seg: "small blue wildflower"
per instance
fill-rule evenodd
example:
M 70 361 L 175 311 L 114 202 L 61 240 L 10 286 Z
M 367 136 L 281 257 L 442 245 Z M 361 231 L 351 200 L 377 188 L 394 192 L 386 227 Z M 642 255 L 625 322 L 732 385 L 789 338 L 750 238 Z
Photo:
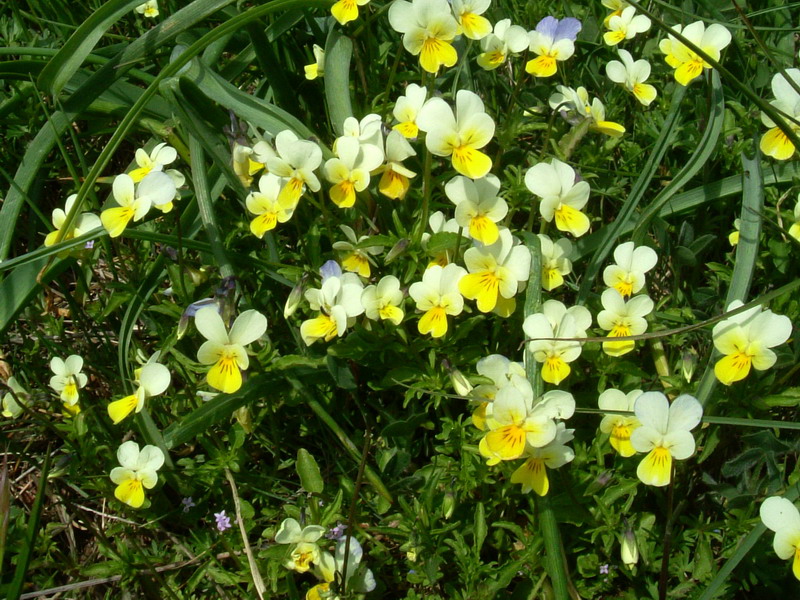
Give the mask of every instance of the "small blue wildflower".
M 231 527 L 230 518 L 226 514 L 225 510 L 218 513 L 213 513 L 216 520 L 216 526 L 219 532 L 223 532 Z
M 182 499 L 183 511 L 185 513 L 189 512 L 190 509 L 196 506 L 191 496 Z

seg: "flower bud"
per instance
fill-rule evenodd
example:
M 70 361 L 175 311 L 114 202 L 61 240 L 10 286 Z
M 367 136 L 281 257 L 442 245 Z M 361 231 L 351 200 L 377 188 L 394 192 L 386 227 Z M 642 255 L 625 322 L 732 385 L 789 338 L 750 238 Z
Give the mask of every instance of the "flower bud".
M 442 506 L 442 515 L 445 520 L 448 520 L 452 515 L 454 511 L 455 507 L 455 498 L 452 492 L 447 491 L 444 496 Z
M 394 259 L 406 250 L 410 242 L 411 241 L 403 237 L 402 239 L 398 240 L 394 246 L 390 250 L 387 254 L 384 260 L 384 264 L 387 265 L 391 263 Z
M 288 319 L 295 312 L 299 305 L 303 295 L 303 290 L 308 277 L 305 273 L 293 288 L 290 293 L 285 304 L 284 311 L 284 318 Z
M 628 568 L 632 568 L 638 561 L 639 557 L 639 551 L 635 536 L 632 530 L 628 529 L 623 535 L 621 543 L 621 557 L 622 561 Z

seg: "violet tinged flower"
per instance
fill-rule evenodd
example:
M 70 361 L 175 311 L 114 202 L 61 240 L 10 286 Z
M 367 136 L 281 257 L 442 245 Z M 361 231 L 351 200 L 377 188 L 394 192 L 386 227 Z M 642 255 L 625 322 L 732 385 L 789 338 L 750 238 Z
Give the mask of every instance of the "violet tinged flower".
M 196 506 L 191 496 L 190 497 L 186 497 L 182 499 L 181 503 L 182 505 L 182 509 L 184 513 L 188 513 L 190 509 Z
M 529 32 L 530 50 L 537 56 L 526 64 L 526 71 L 537 77 L 549 77 L 555 74 L 557 70 L 557 61 L 564 61 L 571 57 L 574 52 L 574 42 L 582 26 L 579 20 L 572 18 L 567 18 L 560 20 L 548 15 L 538 23 L 534 31 Z
M 213 513 L 216 520 L 216 526 L 219 532 L 223 532 L 231 527 L 230 518 L 226 514 L 225 510 L 218 513 Z

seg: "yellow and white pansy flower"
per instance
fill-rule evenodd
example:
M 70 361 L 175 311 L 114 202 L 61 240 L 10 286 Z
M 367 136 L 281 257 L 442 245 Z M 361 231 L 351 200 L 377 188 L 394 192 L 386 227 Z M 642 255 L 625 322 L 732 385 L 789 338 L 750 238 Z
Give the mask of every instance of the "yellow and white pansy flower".
M 375 263 L 371 257 L 383 252 L 384 247 L 380 245 L 357 248 L 358 244 L 369 238 L 369 236 L 363 236 L 357 237 L 352 228 L 346 225 L 339 225 L 341 230 L 345 235 L 348 241 L 337 241 L 332 244 L 333 250 L 343 253 L 341 264 L 345 271 L 356 273 L 365 278 L 369 278 L 371 273 L 370 265 Z
M 245 145 L 235 141 L 232 148 L 232 165 L 235 173 L 242 183 L 245 188 L 249 188 L 252 183 L 254 175 L 266 168 L 267 160 L 271 157 L 276 156 L 276 152 L 269 142 L 265 140 L 260 140 L 252 146 Z
M 459 33 L 472 40 L 481 40 L 490 34 L 492 30 L 492 25 L 485 17 L 481 16 L 490 6 L 492 0 L 452 0 L 452 9 L 459 26 Z
M 614 258 L 616 263 L 605 268 L 603 272 L 603 280 L 606 286 L 616 289 L 624 297 L 628 297 L 639 292 L 645 285 L 645 274 L 657 264 L 658 256 L 654 250 L 646 246 L 635 247 L 632 241 L 618 245 L 614 252 Z
M 567 377 L 571 371 L 569 364 L 580 356 L 583 343 L 577 340 L 543 339 L 544 338 L 586 338 L 586 330 L 591 326 L 592 318 L 591 313 L 584 306 L 575 306 L 568 308 L 562 303 L 556 300 L 548 300 L 542 304 L 542 312 L 528 315 L 523 323 L 523 330 L 529 340 L 528 349 L 536 361 L 542 363 L 540 374 L 544 381 L 557 385 Z
M 452 13 L 450 5 L 446 0 L 413 0 L 409 2 L 402 0 L 395 0 L 389 8 L 388 16 L 391 27 L 403 35 L 403 44 L 406 50 L 415 56 L 419 55 L 422 69 L 435 74 L 441 66 L 452 67 L 458 60 L 457 52 L 451 43 L 458 33 L 459 25 Z
M 137 149 L 135 153 L 135 160 L 137 168 L 128 173 L 135 183 L 139 182 L 149 173 L 153 171 L 164 171 L 164 166 L 173 163 L 177 158 L 177 151 L 172 147 L 164 143 L 159 143 L 148 153 L 145 149 L 141 148 Z
M 265 233 L 275 228 L 278 223 L 286 223 L 294 213 L 294 205 L 284 206 L 279 200 L 282 187 L 282 179 L 268 172 L 260 177 L 258 191 L 250 192 L 245 200 L 248 211 L 256 216 L 250 223 L 250 231 L 261 240 Z
M 502 317 L 508 317 L 513 313 L 516 305 L 514 297 L 529 278 L 531 255 L 527 247 L 520 244 L 507 228 L 502 228 L 496 242 L 490 245 L 481 244 L 466 250 L 463 258 L 469 273 L 459 280 L 459 290 L 465 298 L 476 300 L 478 309 L 483 313 L 494 311 Z
M 404 96 L 398 97 L 393 108 L 393 117 L 398 123 L 392 127 L 394 130 L 399 131 L 406 139 L 414 139 L 418 136 L 419 130 L 416 122 L 417 117 L 427 98 L 427 91 L 426 87 L 411 83 L 407 85 Z
M 674 69 L 674 78 L 680 84 L 685 86 L 701 75 L 704 69 L 710 69 L 711 65 L 696 53 L 670 34 L 667 38 L 660 41 L 659 48 L 666 55 L 665 59 L 668 65 Z M 717 23 L 711 24 L 707 29 L 702 21 L 697 21 L 683 28 L 679 25 L 672 26 L 672 31 L 680 34 L 696 46 L 712 59 L 718 62 L 721 55 L 721 51 L 731 43 L 731 34 L 725 27 Z
M 568 429 L 559 421 L 555 438 L 548 444 L 540 448 L 528 447 L 523 457 L 527 457 L 526 461 L 518 468 L 514 472 L 511 477 L 511 483 L 521 484 L 523 493 L 527 493 L 533 490 L 538 496 L 545 496 L 549 490 L 549 480 L 546 469 L 556 469 L 572 461 L 575 456 L 574 450 L 566 445 L 574 439 L 574 429 Z
M 485 112 L 483 103 L 479 96 L 473 92 L 462 89 L 457 92 L 455 114 L 450 106 L 440 97 L 430 98 L 424 105 L 417 118 L 418 127 L 427 134 L 425 142 L 428 149 L 434 155 L 451 158 L 453 168 L 460 174 L 473 179 L 479 179 L 486 176 L 492 165 L 491 158 L 481 151 L 491 140 L 495 131 L 495 124 L 492 118 Z
M 781 72 L 772 77 L 771 88 L 775 99 L 770 104 L 790 118 L 784 116 L 784 120 L 796 135 L 800 135 L 800 125 L 796 122 L 800 120 L 800 95 Z M 786 135 L 769 116 L 761 112 L 761 122 L 770 129 L 761 137 L 760 148 L 763 153 L 777 160 L 787 160 L 795 155 L 796 149 L 794 145 Z M 791 68 L 785 70 L 786 74 L 796 85 L 800 87 L 800 69 Z
M 608 337 L 623 337 L 639 335 L 645 333 L 647 326 L 647 321 L 644 317 L 652 312 L 654 305 L 653 301 L 645 294 L 632 297 L 627 303 L 617 289 L 611 288 L 604 291 L 600 298 L 604 309 L 597 316 L 598 325 L 603 329 L 608 331 Z M 603 351 L 610 356 L 621 356 L 633 350 L 635 346 L 635 340 L 623 340 L 621 341 L 607 341 L 602 344 Z
M 604 25 L 607 29 L 611 18 L 616 15 L 621 15 L 623 10 L 630 5 L 626 0 L 601 0 L 602 5 L 608 9 L 613 11 L 605 17 L 604 21 Z
M 424 313 L 418 323 L 418 331 L 424 335 L 430 333 L 432 337 L 437 338 L 442 337 L 448 330 L 447 315 L 455 316 L 461 313 L 463 309 L 463 298 L 459 290 L 459 281 L 466 273 L 465 269 L 455 264 L 451 263 L 443 267 L 436 265 L 429 266 L 423 274 L 422 281 L 411 284 L 409 294 L 415 301 L 417 309 Z
M 773 540 L 773 548 L 777 556 L 783 560 L 792 559 L 792 571 L 796 579 L 800 580 L 800 513 L 795 505 L 787 498 L 776 496 L 765 499 L 759 510 L 760 517 L 765 526 L 775 533 Z
M 147 0 L 147 1 L 139 5 L 134 9 L 136 13 L 140 14 L 147 18 L 153 18 L 157 17 L 160 13 L 158 7 L 157 0 Z
M 249 367 L 249 358 L 245 347 L 258 339 L 267 331 L 267 318 L 256 310 L 243 311 L 235 320 L 229 333 L 215 307 L 205 307 L 196 312 L 195 323 L 198 330 L 206 339 L 197 352 L 197 358 L 200 363 L 206 365 L 213 365 L 205 378 L 211 387 L 224 393 L 233 393 L 242 386 L 242 372 Z
M 405 137 L 398 130 L 393 130 L 386 136 L 385 145 L 385 164 L 378 168 L 376 173 L 381 173 L 381 178 L 378 185 L 379 192 L 390 199 L 403 200 L 410 186 L 410 180 L 417 174 L 406 167 L 401 163 L 408 158 L 417 154 Z
M 447 219 L 442 211 L 435 211 L 429 217 L 428 221 L 430 229 L 432 233 L 424 232 L 421 238 L 421 245 L 424 250 L 428 251 L 428 243 L 432 234 L 443 233 L 454 233 L 459 234 L 468 242 L 469 238 L 463 228 L 460 227 L 454 218 Z M 452 261 L 452 249 L 446 249 L 434 255 L 428 266 L 436 264 L 443 267 Z
M 331 8 L 331 14 L 342 26 L 349 22 L 357 19 L 359 15 L 358 7 L 368 4 L 370 0 L 338 0 Z
M 349 137 L 356 138 L 362 146 L 366 145 L 371 146 L 366 150 L 372 154 L 380 154 L 382 162 L 384 149 L 383 129 L 383 125 L 381 116 L 375 113 L 371 113 L 359 120 L 354 117 L 347 117 L 343 123 L 342 132 L 342 136 L 338 138 L 334 141 L 333 148 L 335 154 L 337 151 L 337 144 L 342 137 Z
M 361 297 L 363 290 L 363 285 L 358 275 L 354 273 L 342 273 L 341 267 L 334 261 L 327 261 L 321 269 L 322 277 L 322 284 L 320 288 L 314 288 L 307 290 L 304 294 L 312 309 L 320 312 L 317 317 L 304 321 L 301 325 L 300 333 L 303 340 L 308 346 L 319 340 L 329 341 L 344 334 L 346 328 L 354 323 L 356 317 L 364 312 L 364 308 L 361 302 Z
M 621 61 L 613 60 L 606 65 L 606 74 L 612 82 L 620 84 L 627 90 L 644 106 L 649 106 L 657 96 L 656 88 L 649 84 L 644 83 L 650 75 L 651 67 L 648 61 L 641 59 L 634 61 L 631 53 L 623 49 L 617 49 Z
M 671 404 L 662 392 L 644 392 L 636 399 L 634 411 L 641 425 L 631 433 L 631 444 L 637 452 L 648 452 L 647 456 L 638 464 L 637 475 L 644 484 L 660 487 L 668 485 L 671 479 L 673 460 L 685 460 L 695 452 L 695 441 L 691 431 L 700 423 L 703 413 L 702 407 L 696 398 L 685 394 L 677 397 Z
M 532 390 L 523 391 L 514 386 L 507 386 L 500 389 L 495 400 L 486 407 L 486 424 L 487 432 L 479 443 L 479 453 L 487 459 L 487 465 L 495 465 L 502 461 L 513 460 L 521 457 L 528 447 L 541 448 L 555 439 L 558 431 L 556 420 L 569 418 L 574 413 L 575 401 L 570 393 L 558 390 L 549 391 L 534 403 Z
M 3 395 L 2 400 L 2 411 L 0 414 L 4 417 L 14 419 L 20 416 L 23 412 L 23 406 L 19 404 L 20 400 L 24 405 L 29 400 L 30 395 L 17 381 L 15 377 L 11 376 L 4 384 L 11 390 Z
M 296 206 L 307 186 L 313 192 L 319 191 L 320 183 L 314 172 L 320 165 L 322 161 L 322 152 L 319 146 L 311 141 L 299 139 L 293 131 L 285 130 L 277 134 L 275 141 L 276 155 L 267 158 L 267 167 L 270 173 L 286 179 L 279 197 L 281 204 L 285 206 Z
M 636 15 L 636 9 L 632 6 L 628 6 L 618 15 L 611 15 L 606 26 L 610 30 L 603 35 L 604 40 L 607 45 L 616 45 L 625 40 L 631 39 L 638 34 L 649 30 L 651 23 L 650 19 L 644 15 Z
M 74 406 L 78 403 L 79 397 L 79 389 L 85 387 L 88 380 L 86 374 L 82 373 L 83 359 L 78 355 L 69 355 L 65 361 L 59 357 L 53 357 L 50 362 L 50 369 L 54 374 L 50 379 L 49 385 L 54 391 L 58 393 L 61 400 L 66 406 Z
M 516 25 L 512 25 L 510 19 L 502 19 L 495 24 L 493 32 L 488 35 L 481 40 L 481 53 L 477 59 L 478 65 L 487 70 L 493 70 L 505 63 L 509 56 L 517 55 L 529 47 L 529 35 L 523 27 Z
M 531 389 L 527 379 L 523 363 L 512 361 L 506 357 L 498 354 L 493 354 L 479 360 L 476 366 L 478 374 L 491 380 L 491 384 L 482 383 L 476 386 L 469 392 L 470 401 L 478 404 L 472 414 L 472 423 L 480 430 L 486 430 L 486 408 L 496 397 L 498 390 L 507 385 L 517 386 L 523 393 L 527 393 Z
M 341 596 L 331 594 L 331 586 L 336 581 L 342 581 L 342 577 L 346 577 L 345 588 L 355 594 L 362 595 L 375 589 L 376 583 L 371 570 L 365 568 L 361 563 L 363 556 L 363 550 L 357 539 L 351 536 L 344 535 L 337 540 L 334 555 L 322 549 L 319 558 L 312 571 L 323 583 L 317 584 L 306 593 L 306 600 L 341 600 Z
M 324 49 L 315 43 L 312 48 L 315 62 L 304 66 L 304 75 L 307 80 L 313 80 L 319 77 L 324 77 L 325 54 Z
M 369 285 L 362 291 L 361 302 L 364 308 L 366 317 L 373 320 L 387 320 L 396 325 L 400 324 L 404 316 L 404 312 L 401 306 L 404 296 L 400 286 L 400 281 L 391 274 L 380 279 L 377 285 Z
M 340 208 L 351 208 L 355 203 L 357 193 L 366 189 L 370 181 L 370 172 L 380 166 L 383 160 L 383 151 L 371 144 L 361 144 L 356 137 L 344 136 L 337 139 L 336 148 L 337 156 L 326 161 L 324 168 L 326 179 L 333 184 L 329 191 L 329 198 Z
M 606 414 L 602 419 L 600 425 L 600 431 L 610 435 L 611 446 L 624 458 L 634 455 L 636 451 L 631 444 L 630 439 L 632 432 L 641 425 L 636 415 Z M 636 399 L 644 392 L 638 389 L 627 393 L 610 387 L 600 394 L 598 401 L 598 405 L 601 410 L 609 410 L 634 412 Z
M 572 267 L 571 258 L 573 254 L 573 244 L 566 238 L 560 238 L 554 242 L 550 237 L 544 234 L 538 234 L 540 243 L 542 263 L 541 268 L 541 284 L 543 289 L 547 291 L 551 291 L 564 283 L 563 277 L 572 272 Z
M 554 220 L 558 231 L 566 231 L 577 237 L 584 235 L 589 229 L 590 225 L 589 219 L 581 210 L 587 204 L 591 188 L 587 182 L 582 180 L 578 181 L 575 170 L 567 164 L 555 158 L 549 163 L 539 163 L 530 168 L 525 175 L 525 185 L 532 193 L 540 198 L 539 209 L 542 218 L 549 223 Z
M 526 71 L 536 77 L 549 77 L 557 73 L 557 63 L 569 59 L 575 52 L 574 42 L 582 27 L 579 20 L 571 17 L 559 20 L 551 16 L 547 16 L 541 20 L 533 31 L 529 32 L 529 50 L 537 56 L 526 64 Z
M 110 478 L 117 486 L 114 493 L 116 498 L 122 502 L 134 508 L 138 508 L 143 505 L 145 498 L 144 489 L 152 489 L 158 481 L 157 471 L 163 466 L 165 458 L 161 449 L 152 445 L 146 445 L 140 450 L 139 445 L 133 441 L 127 441 L 120 445 L 117 452 L 117 459 L 121 466 L 113 468 L 110 473 Z
M 771 349 L 787 341 L 792 331 L 792 323 L 788 317 L 775 314 L 767 309 L 762 312 L 760 306 L 756 306 L 728 318 L 713 326 L 712 335 L 715 348 L 725 356 L 715 363 L 714 371 L 717 379 L 726 385 L 742 380 L 749 374 L 751 367 L 757 370 L 765 370 L 771 368 L 778 358 Z M 735 300 L 726 307 L 728 312 L 743 305 L 740 300 Z
M 321 549 L 316 542 L 324 535 L 326 529 L 319 525 L 308 525 L 302 528 L 294 518 L 287 518 L 282 523 L 275 537 L 275 543 L 292 546 L 289 557 L 285 563 L 286 568 L 302 573 L 307 572 L 313 563 L 319 563 Z
M 118 424 L 133 412 L 140 413 L 147 399 L 162 393 L 168 388 L 171 378 L 168 368 L 162 364 L 158 363 L 160 352 L 156 351 L 145 364 L 134 371 L 134 384 L 136 388 L 134 393 L 111 403 L 107 406 L 108 413 L 114 424 Z
M 458 225 L 466 230 L 471 238 L 485 245 L 495 244 L 499 236 L 499 229 L 497 224 L 506 217 L 508 210 L 506 202 L 498 194 L 500 187 L 500 180 L 495 176 L 490 174 L 483 178 L 474 181 L 464 176 L 456 176 L 445 185 L 445 192 L 449 200 L 456 206 L 455 219 Z
M 614 137 L 618 137 L 625 133 L 625 129 L 621 124 L 606 120 L 605 107 L 598 97 L 590 100 L 587 90 L 582 86 L 575 89 L 566 86 L 558 85 L 556 93 L 549 98 L 549 104 L 552 109 L 560 111 L 569 122 L 573 124 L 584 119 L 590 119 L 590 129 Z
M 69 231 L 64 231 L 60 241 L 65 241 L 82 235 L 102 226 L 99 216 L 92 213 L 86 212 L 78 215 Z M 54 244 L 66 220 L 67 216 L 73 207 L 78 194 L 72 194 L 67 198 L 64 209 L 58 208 L 54 209 L 52 213 L 52 223 L 56 230 L 50 233 L 45 237 L 44 246 L 50 246 Z
M 101 214 L 101 221 L 111 238 L 120 236 L 131 220 L 138 221 L 145 217 L 152 206 L 166 205 L 172 202 L 176 193 L 175 183 L 169 175 L 161 171 L 152 171 L 143 178 L 137 186 L 129 175 L 125 174 L 118 175 L 113 181 L 112 190 L 114 199 L 119 206 L 104 210 Z

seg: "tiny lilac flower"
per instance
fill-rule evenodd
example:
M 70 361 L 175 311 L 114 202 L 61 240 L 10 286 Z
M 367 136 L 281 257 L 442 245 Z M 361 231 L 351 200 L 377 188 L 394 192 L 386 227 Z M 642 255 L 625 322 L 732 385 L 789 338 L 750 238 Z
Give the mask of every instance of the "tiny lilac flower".
M 604 564 L 599 566 L 599 573 L 602 574 L 608 574 L 609 572 L 609 566 L 608 564 Z
M 213 513 L 216 520 L 216 526 L 219 532 L 223 532 L 231 527 L 230 518 L 225 514 L 225 510 L 218 513 Z
M 325 534 L 325 538 L 333 540 L 338 540 L 344 536 L 344 532 L 347 528 L 347 525 L 339 522 L 336 526 L 330 529 L 329 532 Z
M 196 506 L 196 505 L 193 501 L 192 496 L 183 498 L 181 502 L 183 507 L 183 511 L 184 513 L 188 513 L 190 509 Z

